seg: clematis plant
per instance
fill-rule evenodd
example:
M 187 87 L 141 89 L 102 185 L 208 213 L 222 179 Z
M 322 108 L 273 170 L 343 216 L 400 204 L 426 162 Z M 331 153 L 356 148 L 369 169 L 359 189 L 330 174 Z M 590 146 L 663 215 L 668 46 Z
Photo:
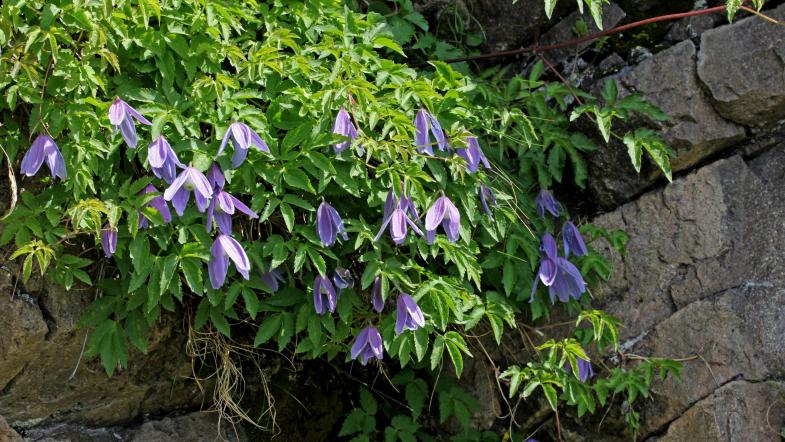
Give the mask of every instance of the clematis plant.
M 390 234 L 395 244 L 400 245 L 405 241 L 408 231 L 407 225 L 413 229 L 418 235 L 423 236 L 422 231 L 407 214 L 408 213 L 417 218 L 417 213 L 411 200 L 403 196 L 396 201 L 396 199 L 392 190 L 388 195 L 387 201 L 385 207 L 384 219 L 381 227 L 373 241 L 378 241 L 389 224 L 390 228 Z
M 480 184 L 479 193 L 481 203 L 485 211 L 489 218 L 493 219 L 493 214 L 489 207 L 498 207 L 495 195 L 491 188 L 484 184 Z
M 337 304 L 337 300 L 338 296 L 332 283 L 328 277 L 318 275 L 315 279 L 313 285 L 313 300 L 316 313 L 320 315 L 326 313 L 327 311 L 334 312 Z
M 111 258 L 114 254 L 116 250 L 117 242 L 117 229 L 107 224 L 103 228 L 101 232 L 101 244 L 104 252 L 107 258 Z
M 171 146 L 164 136 L 160 136 L 150 144 L 148 150 L 148 158 L 152 171 L 155 176 L 164 180 L 167 184 L 171 184 L 174 180 L 176 175 L 177 167 L 185 169 L 185 165 L 180 162 Z
M 232 159 L 232 167 L 239 167 L 246 159 L 249 148 L 254 146 L 257 150 L 270 154 L 269 148 L 265 141 L 252 129 L 244 123 L 235 122 L 230 125 L 225 134 L 219 149 L 217 155 L 221 154 L 225 148 L 230 138 L 235 150 Z
M 335 242 L 339 233 L 344 240 L 348 240 L 348 235 L 344 227 L 342 219 L 336 210 L 329 203 L 322 202 L 317 210 L 316 221 L 316 231 L 322 243 L 325 247 L 331 247 Z
M 336 117 L 332 131 L 335 134 L 341 135 L 350 139 L 350 140 L 340 142 L 334 145 L 334 150 L 337 155 L 350 146 L 352 141 L 356 139 L 358 135 L 357 129 L 352 121 L 351 117 L 344 107 L 341 108 Z M 361 151 L 365 152 L 361 145 L 360 147 Z
M 109 108 L 108 115 L 110 122 L 114 127 L 115 132 L 119 129 L 127 145 L 131 148 L 136 148 L 138 141 L 134 120 L 145 125 L 151 126 L 153 124 L 118 96 Z
M 39 134 L 36 138 L 22 160 L 20 172 L 28 176 L 34 176 L 38 171 L 43 163 L 46 162 L 51 174 L 52 178 L 58 177 L 62 179 L 67 179 L 67 173 L 65 163 L 62 155 L 58 147 L 52 138 L 46 134 Z
M 579 299 L 582 294 L 586 291 L 585 283 L 579 270 L 570 262 L 565 258 L 558 256 L 556 242 L 551 234 L 547 233 L 542 236 L 540 249 L 543 256 L 540 265 L 539 269 L 532 288 L 530 302 L 534 302 L 534 296 L 540 281 L 549 288 L 549 293 L 552 304 L 556 298 L 565 303 L 572 299 Z
M 199 211 L 203 212 L 207 209 L 208 201 L 213 195 L 212 189 L 208 181 L 202 173 L 198 170 L 189 165 L 177 177 L 164 192 L 164 200 L 171 201 L 178 215 L 182 217 L 191 193 L 193 192 L 196 205 Z
M 212 229 L 214 220 L 219 232 L 225 235 L 232 235 L 232 215 L 239 211 L 256 220 L 259 216 L 238 199 L 227 192 L 223 190 L 216 190 L 213 194 L 207 211 L 206 222 L 206 228 L 209 233 Z
M 167 202 L 163 197 L 159 195 L 152 198 L 144 207 L 150 207 L 159 212 L 166 223 L 171 222 L 172 218 Z M 139 210 L 139 218 L 138 227 L 141 229 L 147 229 L 149 226 L 149 222 L 143 211 Z M 158 190 L 152 184 L 148 184 L 139 194 L 142 195 L 152 193 L 158 193 Z
M 571 253 L 576 256 L 584 256 L 588 254 L 588 251 L 578 228 L 573 223 L 568 221 L 562 226 L 562 235 L 564 244 L 565 258 Z
M 466 136 L 466 147 L 457 150 L 457 154 L 463 158 L 467 163 L 466 168 L 469 173 L 475 173 L 478 171 L 480 163 L 487 169 L 491 168 L 490 164 L 483 152 L 476 137 L 472 136 Z
M 371 293 L 371 297 L 372 307 L 376 312 L 381 313 L 384 308 L 384 300 L 382 296 L 382 284 L 381 277 L 377 276 L 374 280 L 373 287 Z
M 415 145 L 421 153 L 433 156 L 434 154 L 430 136 L 433 135 L 440 151 L 450 151 L 449 143 L 440 124 L 436 118 L 425 109 L 421 108 L 417 114 L 414 121 L 415 131 Z
M 276 293 L 279 289 L 280 284 L 285 283 L 284 273 L 282 269 L 278 268 L 270 269 L 270 264 L 265 265 L 265 271 L 261 273 L 260 277 L 263 283 L 269 288 L 272 293 Z
M 401 334 L 405 330 L 415 330 L 425 325 L 425 321 L 424 316 L 419 306 L 413 298 L 408 294 L 404 293 L 400 293 L 397 299 L 397 313 L 395 329 L 396 334 Z
M 357 336 L 351 348 L 351 356 L 355 361 L 359 356 L 362 365 L 366 365 L 369 360 L 374 359 L 382 360 L 383 356 L 383 348 L 381 335 L 375 327 L 370 326 L 363 329 Z
M 434 242 L 436 230 L 440 224 L 447 235 L 449 241 L 454 242 L 459 238 L 460 230 L 460 213 L 457 208 L 448 197 L 441 195 L 431 207 L 426 214 L 425 220 L 426 238 L 430 245 Z
M 223 286 L 227 275 L 230 259 L 234 264 L 236 270 L 247 280 L 249 279 L 250 263 L 248 257 L 239 242 L 230 236 L 222 234 L 219 234 L 214 241 L 211 250 L 212 257 L 208 264 L 208 272 L 212 288 L 217 290 Z
M 544 217 L 546 212 L 558 218 L 564 210 L 561 205 L 548 190 L 544 189 L 543 188 L 535 200 L 536 209 L 540 217 Z

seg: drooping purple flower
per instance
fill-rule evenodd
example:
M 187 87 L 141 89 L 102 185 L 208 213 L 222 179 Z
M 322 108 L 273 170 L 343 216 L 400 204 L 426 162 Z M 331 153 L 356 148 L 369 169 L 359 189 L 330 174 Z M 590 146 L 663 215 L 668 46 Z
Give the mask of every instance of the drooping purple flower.
M 530 302 L 534 302 L 534 297 L 539 281 L 549 287 L 549 293 L 552 304 L 557 297 L 561 302 L 569 302 L 570 298 L 577 299 L 586 291 L 585 283 L 579 270 L 570 262 L 565 258 L 557 256 L 557 248 L 555 240 L 552 235 L 546 232 L 541 239 L 541 244 L 540 249 L 543 256 L 540 263 L 540 267 L 536 278 L 532 287 Z
M 230 259 L 234 263 L 236 270 L 247 280 L 249 279 L 250 263 L 247 255 L 241 245 L 233 238 L 227 235 L 219 234 L 214 241 L 211 250 L 212 257 L 208 264 L 208 272 L 212 288 L 216 290 L 223 286 L 228 271 Z
M 212 197 L 213 193 L 208 181 L 202 173 L 191 166 L 187 166 L 177 177 L 164 192 L 164 200 L 171 201 L 178 215 L 182 216 L 185 208 L 190 197 L 190 193 L 193 191 L 196 204 L 199 211 L 204 212 L 208 205 L 208 200 Z
M 20 168 L 21 173 L 28 176 L 33 176 L 37 173 L 44 161 L 46 162 L 51 174 L 52 178 L 58 177 L 65 180 L 67 176 L 66 166 L 62 155 L 58 147 L 52 138 L 46 134 L 39 134 L 36 138 L 22 160 Z
M 349 114 L 343 106 L 336 117 L 332 131 L 335 134 L 341 135 L 349 138 L 350 140 L 340 142 L 334 145 L 334 150 L 337 155 L 351 145 L 351 141 L 357 138 L 358 134 L 357 130 Z M 360 150 L 364 152 L 364 149 L 360 145 Z
M 380 360 L 383 358 L 383 349 L 381 335 L 375 327 L 369 326 L 362 330 L 357 336 L 351 350 L 352 359 L 355 360 L 359 357 L 362 365 L 366 365 L 369 360 L 374 358 Z
M 440 223 L 447 236 L 449 241 L 454 242 L 459 238 L 460 230 L 460 214 L 457 208 L 448 197 L 441 195 L 431 207 L 426 214 L 425 220 L 426 238 L 429 244 L 432 244 L 435 238 L 436 230 Z
M 167 184 L 171 184 L 176 176 L 177 167 L 184 168 L 186 166 L 179 161 L 174 151 L 168 142 L 163 136 L 160 136 L 148 146 L 148 158 L 152 171 L 155 176 L 164 180 Z
M 212 229 L 214 219 L 219 231 L 219 232 L 225 235 L 231 235 L 232 231 L 232 216 L 237 209 L 255 220 L 259 216 L 238 199 L 227 192 L 223 190 L 216 189 L 211 200 L 207 211 L 206 224 L 206 228 L 209 233 Z
M 381 277 L 377 276 L 374 281 L 373 287 L 371 292 L 371 296 L 372 306 L 375 311 L 379 313 L 383 312 L 384 306 L 384 300 L 382 297 L 382 284 Z
M 333 285 L 329 278 L 320 275 L 315 278 L 313 288 L 313 298 L 315 310 L 317 314 L 323 314 L 327 311 L 334 312 L 337 304 L 337 294 Z
M 416 117 L 414 122 L 415 128 L 415 143 L 420 153 L 434 155 L 430 135 L 431 133 L 436 140 L 440 151 L 449 151 L 450 147 L 443 130 L 437 119 L 425 109 L 421 108 Z
M 463 158 L 467 164 L 466 168 L 469 173 L 476 173 L 481 162 L 486 169 L 490 169 L 491 167 L 480 146 L 476 137 L 470 136 L 466 138 L 466 147 L 464 148 L 458 149 L 457 154 Z
M 117 229 L 107 223 L 103 228 L 101 234 L 101 244 L 104 252 L 107 258 L 112 257 L 116 250 L 117 240 Z
M 415 330 L 425 325 L 425 322 L 423 314 L 420 308 L 414 299 L 409 295 L 405 293 L 400 293 L 397 299 L 397 315 L 395 329 L 397 335 L 403 333 L 404 329 L 411 330 Z
M 494 194 L 491 188 L 490 188 L 484 184 L 480 184 L 480 188 L 479 193 L 481 202 L 485 211 L 489 218 L 493 219 L 493 215 L 489 207 L 497 207 L 498 205 Z M 490 200 L 490 206 L 488 202 L 489 202 Z
M 119 129 L 127 145 L 131 148 L 135 148 L 138 142 L 134 119 L 140 123 L 146 125 L 153 125 L 149 121 L 133 108 L 120 98 L 116 99 L 109 108 L 108 115 L 110 122 L 114 127 L 115 132 Z
M 247 156 L 248 149 L 253 146 L 258 150 L 269 154 L 270 150 L 265 141 L 252 129 L 244 123 L 234 122 L 229 126 L 223 139 L 217 155 L 221 155 L 231 137 L 235 151 L 232 158 L 232 166 L 236 168 L 243 163 Z
M 147 203 L 146 203 L 144 207 L 151 207 L 157 210 L 161 215 L 166 223 L 169 223 L 172 219 L 167 202 L 161 195 L 155 197 Z M 139 211 L 139 221 L 138 225 L 140 229 L 147 229 L 149 226 L 149 221 L 144 215 L 142 211 Z M 140 194 L 157 193 L 158 191 L 153 185 L 149 184 L 140 192 Z
M 583 256 L 589 253 L 579 230 L 572 222 L 568 221 L 563 225 L 562 232 L 565 253 L 565 257 L 568 257 L 570 253 L 576 256 Z
M 270 290 L 273 293 L 277 292 L 279 288 L 279 284 L 284 283 L 285 281 L 283 270 L 279 268 L 271 269 L 269 262 L 265 267 L 265 271 L 261 273 L 261 280 Z
M 322 243 L 325 247 L 330 247 L 334 244 L 337 237 L 340 234 L 344 240 L 348 240 L 348 235 L 344 227 L 342 219 L 336 210 L 329 203 L 322 202 L 317 210 L 316 221 L 316 231 Z
M 344 289 L 354 287 L 354 280 L 349 270 L 340 267 L 336 267 L 333 277 L 333 281 L 335 285 L 339 290 L 339 292 Z
M 381 227 L 374 239 L 375 242 L 380 238 L 387 226 L 390 225 L 390 233 L 394 243 L 398 245 L 404 242 L 408 232 L 407 225 L 413 229 L 418 235 L 423 236 L 422 231 L 407 214 L 408 212 L 417 219 L 417 213 L 411 200 L 405 197 L 402 197 L 396 201 L 392 190 L 388 196 L 385 208 L 384 219 Z
M 218 163 L 213 162 L 209 170 L 208 169 L 207 179 L 210 185 L 211 189 L 215 190 L 224 188 L 225 182 L 225 177 Z
M 562 206 L 547 189 L 542 189 L 539 195 L 537 196 L 535 201 L 537 210 L 540 217 L 544 217 L 546 211 L 555 217 L 559 217 L 563 210 Z
M 584 383 L 594 375 L 593 369 L 590 361 L 577 357 L 578 377 L 580 381 Z M 565 370 L 569 373 L 571 373 L 572 369 L 570 364 L 568 361 L 565 366 Z

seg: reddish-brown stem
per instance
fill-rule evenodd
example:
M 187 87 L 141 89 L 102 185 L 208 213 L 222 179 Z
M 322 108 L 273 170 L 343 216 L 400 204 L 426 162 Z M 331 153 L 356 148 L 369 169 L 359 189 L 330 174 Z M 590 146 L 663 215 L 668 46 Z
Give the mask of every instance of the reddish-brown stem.
M 642 20 L 627 24 L 586 36 L 573 39 L 555 44 L 542 46 L 534 45 L 513 50 L 505 51 L 441 60 L 447 63 L 452 63 L 493 58 L 504 57 L 526 53 L 537 52 L 542 52 L 565 48 L 574 46 L 610 35 L 649 24 L 665 21 L 670 21 L 700 15 L 722 12 L 726 10 L 726 6 L 718 6 L 706 9 L 665 15 Z

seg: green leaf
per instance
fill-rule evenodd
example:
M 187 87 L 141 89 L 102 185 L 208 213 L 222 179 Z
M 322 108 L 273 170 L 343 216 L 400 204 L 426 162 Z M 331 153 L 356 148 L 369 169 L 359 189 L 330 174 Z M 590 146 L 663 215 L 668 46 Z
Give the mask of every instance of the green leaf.
M 170 283 L 175 272 L 178 260 L 178 256 L 173 254 L 167 256 L 164 260 L 161 270 L 161 274 L 159 292 L 159 296 L 163 296 L 169 286 Z
M 284 170 L 283 175 L 284 181 L 291 187 L 307 191 L 313 194 L 316 194 L 316 191 L 312 185 L 308 177 L 302 170 L 294 168 Z
M 374 398 L 369 391 L 363 388 L 360 392 L 360 400 L 361 406 L 367 415 L 375 415 L 377 412 L 377 402 Z
M 280 331 L 282 322 L 281 314 L 275 314 L 266 318 L 262 323 L 258 330 L 254 340 L 254 346 L 257 347 L 267 342 Z

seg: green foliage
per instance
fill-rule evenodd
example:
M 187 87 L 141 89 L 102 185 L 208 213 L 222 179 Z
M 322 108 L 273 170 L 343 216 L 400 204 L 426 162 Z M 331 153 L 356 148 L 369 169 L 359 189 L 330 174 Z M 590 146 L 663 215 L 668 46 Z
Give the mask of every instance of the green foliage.
M 597 28 L 601 30 L 603 29 L 602 16 L 602 4 L 609 4 L 609 0 L 576 0 L 580 12 L 582 15 L 584 11 L 584 7 L 588 7 L 590 13 L 596 24 Z M 546 15 L 550 20 L 558 0 L 544 0 L 545 10 Z M 513 0 L 513 4 L 517 3 L 518 0 Z

